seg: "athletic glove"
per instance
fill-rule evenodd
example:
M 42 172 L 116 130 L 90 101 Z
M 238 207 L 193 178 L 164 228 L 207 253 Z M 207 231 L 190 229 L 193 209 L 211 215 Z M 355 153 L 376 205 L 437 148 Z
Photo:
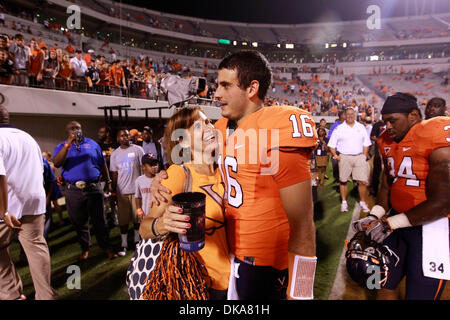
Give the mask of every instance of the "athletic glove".
M 372 240 L 378 243 L 382 243 L 393 231 L 387 219 L 383 218 L 374 221 L 368 226 L 365 232 Z
M 367 217 L 357 220 L 352 223 L 352 227 L 355 232 L 365 231 L 366 230 L 368 225 L 369 225 L 374 221 L 378 219 L 378 217 L 372 214 L 369 214 Z

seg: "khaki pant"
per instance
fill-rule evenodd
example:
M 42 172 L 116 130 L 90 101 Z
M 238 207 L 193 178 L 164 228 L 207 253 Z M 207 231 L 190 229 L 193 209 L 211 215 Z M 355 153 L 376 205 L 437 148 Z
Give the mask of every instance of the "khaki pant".
M 49 249 L 43 235 L 45 216 L 46 215 L 43 214 L 34 216 L 26 215 L 20 219 L 22 230 L 18 232 L 18 238 L 25 252 L 28 262 L 35 290 L 35 300 L 53 300 L 57 298 L 56 292 L 51 288 L 51 269 Z M 15 268 L 9 252 L 9 247 L 14 237 L 14 231 L 4 223 L 0 223 L 0 300 L 13 300 L 19 298 L 23 291 L 23 286 L 19 275 Z
M 348 155 L 340 154 L 339 156 L 341 160 L 339 162 L 339 178 L 342 184 L 349 180 L 350 176 L 352 176 L 353 180 L 359 181 L 368 182 L 369 171 L 368 168 L 365 155 L 364 154 L 354 155 Z
M 117 194 L 118 217 L 119 226 L 128 226 L 130 222 L 138 223 L 138 219 L 136 211 L 135 196 L 134 194 Z

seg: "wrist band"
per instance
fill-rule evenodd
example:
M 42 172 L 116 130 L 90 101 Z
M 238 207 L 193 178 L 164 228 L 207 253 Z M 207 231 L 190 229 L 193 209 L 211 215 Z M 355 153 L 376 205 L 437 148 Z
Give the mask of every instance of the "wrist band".
M 64 143 L 64 147 L 68 149 L 70 148 L 70 146 L 67 142 L 65 145 Z
M 310 300 L 314 298 L 313 292 L 314 286 L 315 273 L 317 262 L 317 257 L 308 257 L 297 255 L 294 256 L 292 278 L 289 295 L 293 299 L 306 300 Z M 290 252 L 289 254 L 295 255 Z
M 412 227 L 412 226 L 409 220 L 405 214 L 404 213 L 400 213 L 387 219 L 386 220 L 390 226 L 392 230 L 398 229 L 401 228 Z
M 139 214 L 143 214 L 145 212 L 141 209 L 143 208 L 139 208 L 135 211 Z
M 386 212 L 384 208 L 383 207 L 379 205 L 376 205 L 371 209 L 370 214 L 375 216 L 379 219 L 383 217 L 384 216 Z
M 155 237 L 159 237 L 161 235 L 157 233 L 155 229 L 156 222 L 160 219 L 158 218 L 160 217 L 156 218 L 153 220 L 151 228 L 152 232 L 155 236 Z

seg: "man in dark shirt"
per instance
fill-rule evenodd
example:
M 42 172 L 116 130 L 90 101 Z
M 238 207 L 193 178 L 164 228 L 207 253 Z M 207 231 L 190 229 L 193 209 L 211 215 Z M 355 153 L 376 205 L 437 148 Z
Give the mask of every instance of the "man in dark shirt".
M 81 125 L 75 121 L 71 121 L 66 126 L 66 131 L 68 135 L 68 139 L 60 144 L 55 148 L 53 161 L 56 167 L 62 167 L 61 173 L 66 185 L 66 203 L 70 219 L 74 226 L 77 233 L 82 252 L 80 260 L 87 260 L 89 253 L 90 244 L 89 221 L 89 216 L 94 227 L 98 243 L 110 259 L 118 256 L 112 249 L 109 237 L 109 231 L 107 225 L 104 209 L 104 197 L 102 188 L 100 182 L 100 176 L 106 181 L 106 189 L 110 190 L 111 181 L 104 157 L 98 144 L 94 141 L 82 135 Z
M 376 196 L 378 192 L 380 180 L 380 176 L 382 168 L 382 163 L 380 154 L 378 148 L 377 144 L 377 140 L 382 132 L 385 130 L 385 126 L 384 121 L 380 120 L 374 124 L 371 131 L 370 135 L 370 139 L 371 139 L 375 147 L 373 165 L 372 180 L 370 186 L 370 191 L 371 195 Z

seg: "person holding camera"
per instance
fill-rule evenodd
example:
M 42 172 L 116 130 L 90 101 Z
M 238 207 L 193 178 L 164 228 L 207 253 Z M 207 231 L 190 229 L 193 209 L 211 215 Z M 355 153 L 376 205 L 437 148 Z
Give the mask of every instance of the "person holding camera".
M 85 260 L 88 258 L 90 246 L 89 217 L 94 227 L 97 240 L 100 246 L 105 252 L 110 259 L 118 256 L 112 249 L 109 237 L 109 232 L 105 215 L 103 191 L 101 185 L 101 178 L 106 181 L 105 189 L 111 190 L 111 182 L 108 169 L 100 147 L 95 141 L 83 136 L 81 125 L 75 121 L 71 121 L 66 126 L 66 131 L 68 135 L 67 140 L 61 143 L 55 148 L 53 161 L 56 168 L 62 167 L 61 174 L 66 185 L 66 203 L 69 217 L 77 233 L 78 239 L 81 246 L 82 252 L 80 260 Z

